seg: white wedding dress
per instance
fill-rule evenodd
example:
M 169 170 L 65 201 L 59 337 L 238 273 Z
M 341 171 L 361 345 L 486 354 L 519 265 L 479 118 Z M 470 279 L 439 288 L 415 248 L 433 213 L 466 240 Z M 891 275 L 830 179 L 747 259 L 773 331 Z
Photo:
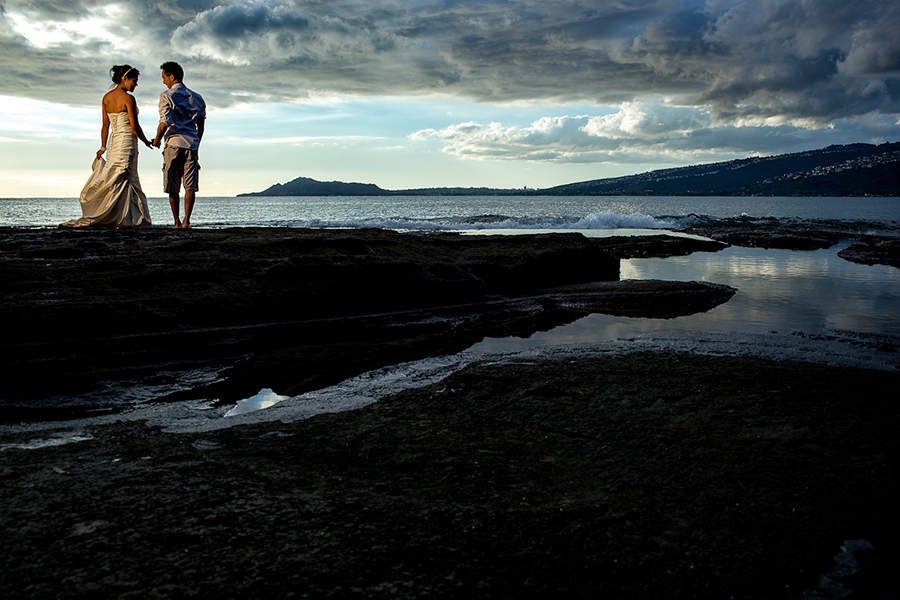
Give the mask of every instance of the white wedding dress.
M 81 192 L 80 199 L 83 217 L 63 223 L 63 227 L 107 226 L 124 227 L 148 227 L 152 225 L 146 196 L 141 188 L 138 171 L 138 139 L 133 135 L 127 111 L 118 113 L 109 113 L 110 129 L 107 151 L 107 160 L 95 159 L 91 176 Z

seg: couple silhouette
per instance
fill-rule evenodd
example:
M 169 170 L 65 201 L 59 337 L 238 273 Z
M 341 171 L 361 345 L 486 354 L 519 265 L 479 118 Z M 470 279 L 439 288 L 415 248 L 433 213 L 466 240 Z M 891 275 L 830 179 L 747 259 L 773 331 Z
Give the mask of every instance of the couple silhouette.
M 138 140 L 148 147 L 158 148 L 164 144 L 163 188 L 169 199 L 176 229 L 190 228 L 190 220 L 199 186 L 199 171 L 198 150 L 205 130 L 206 104 L 201 96 L 183 84 L 184 71 L 178 63 L 167 62 L 160 65 L 162 80 L 167 89 L 160 94 L 159 108 L 160 120 L 155 137 L 149 141 L 139 124 L 138 109 L 133 93 L 138 84 L 140 72 L 130 65 L 115 65 L 109 72 L 115 88 L 104 95 L 102 102 L 101 148 L 97 151 L 90 178 L 79 195 L 83 217 L 62 223 L 62 227 L 109 226 L 120 228 L 150 227 L 152 223 L 146 196 L 141 187 L 138 172 Z M 183 184 L 184 190 L 184 218 L 180 219 L 180 193 Z

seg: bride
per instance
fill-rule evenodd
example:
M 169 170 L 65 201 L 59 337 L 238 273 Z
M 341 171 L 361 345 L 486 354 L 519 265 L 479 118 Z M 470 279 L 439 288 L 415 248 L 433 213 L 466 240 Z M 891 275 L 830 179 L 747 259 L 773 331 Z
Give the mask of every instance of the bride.
M 96 155 L 93 166 L 93 173 L 81 192 L 80 199 L 83 217 L 62 223 L 62 227 L 106 226 L 125 227 L 150 227 L 151 223 L 147 199 L 141 187 L 138 172 L 138 139 L 151 148 L 151 144 L 139 125 L 137 103 L 131 94 L 138 85 L 139 71 L 129 65 L 119 65 L 110 69 L 110 76 L 116 87 L 104 95 L 102 102 L 103 116 L 101 134 L 101 146 Z M 107 152 L 107 161 L 102 158 L 103 152 Z

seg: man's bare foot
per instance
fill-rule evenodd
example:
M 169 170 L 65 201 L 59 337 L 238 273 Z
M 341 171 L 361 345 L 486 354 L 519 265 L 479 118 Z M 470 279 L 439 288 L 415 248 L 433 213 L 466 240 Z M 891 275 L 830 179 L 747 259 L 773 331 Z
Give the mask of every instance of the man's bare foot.
M 185 220 L 182 224 L 182 229 L 190 229 L 191 225 L 190 225 L 189 221 Z

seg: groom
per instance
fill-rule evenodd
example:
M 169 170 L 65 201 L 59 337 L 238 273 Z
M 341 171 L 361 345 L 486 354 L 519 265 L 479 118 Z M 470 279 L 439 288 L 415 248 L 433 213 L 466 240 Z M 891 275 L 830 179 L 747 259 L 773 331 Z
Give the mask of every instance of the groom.
M 199 188 L 199 175 L 198 148 L 204 133 L 206 114 L 206 104 L 200 95 L 184 86 L 182 82 L 184 75 L 182 67 L 177 62 L 165 62 L 160 66 L 162 79 L 168 89 L 161 93 L 159 103 L 160 121 L 156 136 L 152 142 L 153 146 L 159 148 L 165 136 L 164 161 L 164 192 L 168 194 L 176 228 L 190 228 L 190 220 L 197 192 Z M 185 214 L 183 222 L 179 217 L 180 191 L 183 183 L 185 191 Z

